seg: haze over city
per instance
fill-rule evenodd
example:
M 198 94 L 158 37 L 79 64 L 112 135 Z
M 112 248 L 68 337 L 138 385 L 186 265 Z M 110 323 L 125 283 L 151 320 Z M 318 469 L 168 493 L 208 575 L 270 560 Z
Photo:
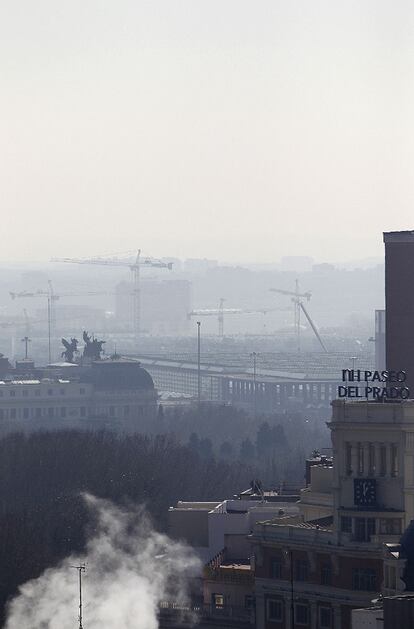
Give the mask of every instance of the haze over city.
M 0 250 L 0 629 L 409 629 L 414 626 L 414 138 L 414 4 L 405 0 L 290 0 L 118 0 L 4 0 L 0 4 L 0 196 L 2 243 Z
M 309 255 L 320 261 L 340 261 L 381 255 L 380 229 L 401 229 L 411 225 L 414 192 L 414 139 L 410 122 L 414 103 L 413 72 L 414 10 L 411 2 L 306 0 L 290 3 L 268 0 L 253 4 L 244 0 L 197 2 L 191 0 L 58 2 L 50 0 L 12 2 L 5 0 L 0 8 L 1 91 L 1 190 L 2 224 L 6 234 L 0 253 L 2 260 L 46 260 L 54 255 L 89 256 L 140 248 L 153 256 L 208 257 L 227 262 L 273 262 L 285 255 Z

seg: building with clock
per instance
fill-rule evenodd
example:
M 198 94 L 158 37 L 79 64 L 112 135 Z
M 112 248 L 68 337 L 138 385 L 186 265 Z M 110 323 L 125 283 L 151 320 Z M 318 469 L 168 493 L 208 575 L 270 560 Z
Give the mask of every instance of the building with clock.
M 251 538 L 254 556 L 256 611 L 256 625 L 258 629 L 306 628 L 315 629 L 351 629 L 351 611 L 355 608 L 367 607 L 382 592 L 389 595 L 403 591 L 406 586 L 407 558 L 406 545 L 401 548 L 400 540 L 403 533 L 414 519 L 414 400 L 392 403 L 334 400 L 332 404 L 332 418 L 329 424 L 333 445 L 332 515 L 308 521 L 301 521 L 295 518 L 257 523 Z

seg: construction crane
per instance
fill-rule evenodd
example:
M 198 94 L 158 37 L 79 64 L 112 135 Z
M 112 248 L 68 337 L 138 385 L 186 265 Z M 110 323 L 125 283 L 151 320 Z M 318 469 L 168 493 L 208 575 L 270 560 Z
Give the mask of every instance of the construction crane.
M 9 293 L 12 299 L 27 298 L 46 297 L 47 301 L 47 312 L 48 334 L 48 348 L 49 364 L 51 361 L 51 340 L 55 333 L 56 323 L 55 302 L 63 297 L 84 296 L 92 296 L 106 294 L 106 292 L 98 291 L 92 291 L 80 293 L 72 292 L 56 294 L 53 287 L 51 280 L 48 280 L 48 288 L 31 291 L 11 292 Z M 26 328 L 28 328 L 29 322 L 26 310 L 24 310 Z
M 224 320 L 225 316 L 230 315 L 253 314 L 259 313 L 263 314 L 267 314 L 267 312 L 286 310 L 288 309 L 283 308 L 253 309 L 228 308 L 224 308 L 225 298 L 220 298 L 218 308 L 208 309 L 195 309 L 188 313 L 187 317 L 190 319 L 195 316 L 217 316 L 218 324 L 218 333 L 219 337 L 224 337 Z
M 132 273 L 133 291 L 132 295 L 133 299 L 133 330 L 136 338 L 141 334 L 141 299 L 140 276 L 140 271 L 141 267 L 148 268 L 164 268 L 172 271 L 172 263 L 165 263 L 160 260 L 147 257 L 143 259 L 141 257 L 141 250 L 138 250 L 134 263 L 115 257 L 106 258 L 104 257 L 98 257 L 86 259 L 82 258 L 53 258 L 51 262 L 60 262 L 80 264 L 110 266 L 115 266 L 128 267 Z
M 311 292 L 300 293 L 299 288 L 299 282 L 296 278 L 295 283 L 295 292 L 281 289 L 271 288 L 269 291 L 288 296 L 291 296 L 291 299 L 294 305 L 294 328 L 297 341 L 297 348 L 300 353 L 300 337 L 301 329 L 300 325 L 301 311 L 303 312 L 323 350 L 327 353 L 329 353 L 316 327 L 303 303 L 304 298 L 308 303 L 311 298 Z

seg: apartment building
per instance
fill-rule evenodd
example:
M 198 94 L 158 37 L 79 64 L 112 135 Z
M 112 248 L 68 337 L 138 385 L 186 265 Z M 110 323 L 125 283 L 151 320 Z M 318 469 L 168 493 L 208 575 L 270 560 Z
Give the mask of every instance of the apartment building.
M 281 629 L 285 627 L 319 629 L 351 629 L 351 609 L 368 607 L 384 588 L 384 552 L 390 554 L 394 545 L 398 544 L 402 533 L 414 518 L 414 400 L 398 403 L 353 402 L 336 400 L 332 404 L 333 412 L 330 424 L 333 449 L 332 516 L 319 517 L 307 522 L 294 519 L 279 522 L 270 520 L 256 524 L 251 539 L 254 551 L 256 619 L 258 629 Z M 399 589 L 405 588 L 403 582 L 398 578 Z M 404 572 L 400 565 L 399 576 Z
M 0 381 L 0 428 L 4 430 L 46 428 L 79 427 L 105 427 L 126 429 L 133 428 L 135 422 L 144 417 L 155 417 L 157 402 L 157 394 L 151 376 L 135 361 L 118 358 L 94 362 L 83 368 L 69 364 L 58 366 L 44 371 L 45 377 L 22 376 Z

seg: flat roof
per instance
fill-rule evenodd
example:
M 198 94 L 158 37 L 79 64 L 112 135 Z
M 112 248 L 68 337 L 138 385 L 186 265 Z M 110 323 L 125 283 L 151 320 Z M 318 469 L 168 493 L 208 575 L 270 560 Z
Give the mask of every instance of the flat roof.
M 394 242 L 397 243 L 414 243 L 414 230 L 406 230 L 402 231 L 383 232 L 383 239 L 384 243 Z

